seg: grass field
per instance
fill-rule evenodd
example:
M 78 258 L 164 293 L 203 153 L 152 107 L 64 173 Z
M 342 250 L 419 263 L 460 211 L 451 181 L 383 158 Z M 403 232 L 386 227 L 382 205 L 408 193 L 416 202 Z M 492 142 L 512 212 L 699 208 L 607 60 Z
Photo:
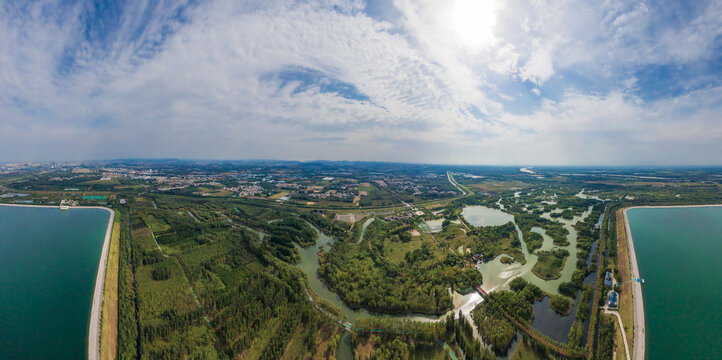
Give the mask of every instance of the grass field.
M 106 180 L 95 180 L 87 181 L 79 183 L 81 185 L 120 185 L 120 181 L 116 178 L 112 178 L 114 179 Z
M 406 243 L 394 243 L 388 240 L 389 239 L 384 240 L 384 247 L 386 249 L 386 256 L 390 262 L 399 265 L 403 261 L 406 253 L 421 248 L 422 244 L 426 243 L 427 247 L 433 250 L 435 257 L 442 258 L 447 254 L 446 249 L 439 249 L 428 234 L 422 234 L 422 237 L 414 237 L 413 240 Z M 362 249 L 364 245 L 368 244 L 360 244 Z
M 103 297 L 101 321 L 101 332 L 100 359 L 105 360 L 116 359 L 118 327 L 118 280 L 119 258 L 120 226 L 121 214 L 116 211 L 109 248 L 104 291 Z
M 147 218 L 148 224 L 149 224 L 151 228 L 154 233 L 162 233 L 167 231 L 170 230 L 170 226 L 166 221 L 161 218 L 158 218 L 148 213 Z
M 199 188 L 200 191 L 196 192 L 193 193 L 195 194 L 204 196 L 221 197 L 227 197 L 233 195 L 233 193 L 227 190 L 221 189 Z
M 621 279 L 616 280 L 622 283 L 620 290 L 620 298 L 619 311 L 630 348 L 630 353 L 633 353 L 634 339 L 633 301 L 631 275 L 625 225 L 623 214 L 621 209 L 616 213 L 617 219 L 618 259 L 618 266 Z M 624 351 L 622 345 L 622 359 L 624 356 Z M 622 342 L 621 335 L 618 341 Z
M 370 192 L 375 190 L 376 188 L 372 184 L 368 183 L 360 183 L 358 189 L 359 191 L 363 191 Z
M 484 191 L 491 192 L 496 192 L 521 189 L 531 187 L 532 185 L 524 182 L 516 181 L 484 181 L 484 182 L 472 184 L 471 187 Z
M 274 194 L 270 196 L 269 195 L 269 199 L 278 199 L 282 197 L 286 196 L 290 193 L 286 192 L 281 192 Z

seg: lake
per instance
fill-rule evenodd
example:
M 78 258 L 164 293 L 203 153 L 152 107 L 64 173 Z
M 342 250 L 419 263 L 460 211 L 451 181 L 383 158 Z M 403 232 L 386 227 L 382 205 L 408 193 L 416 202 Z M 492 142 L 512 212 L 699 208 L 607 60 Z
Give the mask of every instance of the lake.
M 647 359 L 722 359 L 722 313 L 719 308 L 722 301 L 722 274 L 717 263 L 722 256 L 722 207 L 690 207 L 686 208 L 640 208 L 628 210 L 627 214 L 634 243 L 639 271 L 645 282 L 642 286 L 645 314 Z
M 503 225 L 514 220 L 514 216 L 510 214 L 497 209 L 490 208 L 482 206 L 467 206 L 462 209 L 462 215 L 472 226 L 494 226 Z
M 110 213 L 101 209 L 84 209 L 76 208 L 66 211 L 53 208 L 0 206 L 0 357 L 4 359 L 86 359 L 89 320 L 95 279 Z

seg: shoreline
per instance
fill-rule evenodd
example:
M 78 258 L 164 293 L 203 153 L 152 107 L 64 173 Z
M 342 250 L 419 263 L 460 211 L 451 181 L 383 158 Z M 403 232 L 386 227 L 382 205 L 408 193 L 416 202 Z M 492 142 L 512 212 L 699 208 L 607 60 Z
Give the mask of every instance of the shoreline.
M 635 250 L 631 231 L 631 227 L 627 215 L 627 211 L 639 207 L 630 207 L 623 210 L 624 221 L 630 266 L 630 281 L 632 282 L 634 325 L 633 331 L 634 335 L 634 342 L 632 359 L 637 360 L 644 360 L 645 356 L 646 337 L 645 318 L 642 292 L 641 287 L 641 283 L 634 281 L 634 278 L 640 278 L 639 273 Z M 650 208 L 648 205 L 646 208 Z
M 75 206 L 68 209 L 101 209 L 109 212 L 109 220 L 107 225 L 99 263 L 95 281 L 89 322 L 88 341 L 88 353 L 87 358 L 90 360 L 98 360 L 100 356 L 100 346 L 101 316 L 105 276 L 109 250 L 109 246 L 115 215 L 115 211 L 107 207 L 99 206 Z M 20 204 L 6 204 L 2 203 L 0 206 L 33 207 L 54 208 L 60 210 L 60 206 Z
M 722 204 L 711 204 L 707 205 L 666 205 L 654 206 L 650 205 L 626 207 L 623 211 L 624 222 L 628 248 L 630 267 L 630 273 L 633 292 L 634 312 L 634 345 L 632 359 L 637 360 L 645 360 L 646 335 L 645 316 L 641 283 L 634 281 L 634 278 L 640 278 L 635 249 L 631 232 L 631 227 L 627 215 L 628 210 L 640 208 L 683 208 L 706 207 L 722 207 Z

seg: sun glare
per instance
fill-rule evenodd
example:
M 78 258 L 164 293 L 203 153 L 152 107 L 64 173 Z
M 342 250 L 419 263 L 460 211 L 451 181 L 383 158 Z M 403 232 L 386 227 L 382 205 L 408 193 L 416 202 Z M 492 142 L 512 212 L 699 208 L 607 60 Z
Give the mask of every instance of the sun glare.
M 464 46 L 479 47 L 485 45 L 492 39 L 492 29 L 496 22 L 496 5 L 494 0 L 457 0 L 452 4 L 451 15 L 451 26 L 454 32 L 460 41 Z

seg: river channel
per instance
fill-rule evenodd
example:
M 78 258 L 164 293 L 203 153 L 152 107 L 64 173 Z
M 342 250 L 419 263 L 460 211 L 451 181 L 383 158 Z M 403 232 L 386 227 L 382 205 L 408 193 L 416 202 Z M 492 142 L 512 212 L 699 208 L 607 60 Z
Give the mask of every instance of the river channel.
M 351 308 L 334 292 L 327 287 L 318 276 L 320 250 L 329 251 L 336 239 L 326 235 L 317 228 L 312 226 L 318 235 L 316 244 L 306 248 L 299 248 L 301 259 L 300 267 L 309 280 L 309 286 L 314 294 L 334 305 L 350 323 L 354 323 L 358 318 L 371 316 L 378 317 L 404 319 L 419 321 L 439 321 L 448 314 L 455 314 L 460 310 L 464 315 L 468 315 L 478 303 L 482 302 L 481 296 L 475 292 L 465 295 L 452 293 L 454 309 L 442 316 L 432 316 L 417 314 L 386 314 Z M 577 231 L 572 226 L 590 214 L 591 207 L 581 215 L 570 220 L 558 218 L 553 220 L 561 221 L 570 234 L 566 237 L 570 245 L 562 247 L 568 250 L 570 255 L 559 279 L 548 281 L 538 278 L 530 271 L 537 260 L 537 256 L 529 253 L 518 226 L 517 230 L 522 243 L 522 250 L 527 260 L 526 264 L 502 264 L 499 257 L 477 266 L 483 277 L 483 288 L 488 291 L 508 288 L 508 283 L 514 278 L 520 276 L 549 293 L 556 294 L 558 286 L 561 282 L 570 280 L 575 267 Z M 462 216 L 474 226 L 487 226 L 500 225 L 514 220 L 513 215 L 502 211 L 481 206 L 470 206 L 463 209 Z M 340 342 L 337 354 L 338 359 L 353 359 L 349 335 L 345 334 Z M 551 238 L 544 233 L 543 229 L 534 227 L 532 231 L 542 234 L 544 241 L 541 250 L 547 250 L 555 247 Z M 366 229 L 375 219 L 371 218 L 364 222 L 357 244 L 363 242 Z M 427 231 L 434 231 L 443 219 L 431 222 L 422 228 Z M 546 303 L 540 302 L 535 304 L 535 310 L 539 309 L 540 313 L 550 306 Z M 547 212 L 543 216 L 551 219 Z M 542 317 L 551 319 L 550 315 Z
M 553 294 L 557 294 L 559 284 L 570 280 L 572 274 L 575 269 L 576 255 L 578 251 L 576 247 L 577 232 L 572 226 L 587 217 L 591 212 L 591 207 L 581 215 L 569 220 L 558 218 L 552 219 L 562 223 L 569 232 L 567 239 L 569 246 L 555 246 L 551 237 L 545 234 L 544 230 L 538 227 L 533 227 L 532 231 L 541 234 L 544 239 L 542 247 L 536 251 L 558 248 L 566 249 L 570 254 L 561 273 L 560 278 L 553 280 L 542 280 L 530 271 L 538 259 L 537 255 L 529 253 L 521 231 L 515 224 L 521 243 L 522 251 L 526 259 L 526 264 L 523 265 L 517 262 L 510 264 L 502 264 L 498 255 L 495 259 L 482 263 L 477 266 L 483 277 L 483 288 L 488 291 L 500 289 L 508 289 L 509 282 L 515 278 L 520 276 L 526 280 L 538 286 L 544 291 Z M 551 220 L 550 213 L 541 215 Z M 501 211 L 493 209 L 485 208 L 490 210 Z

